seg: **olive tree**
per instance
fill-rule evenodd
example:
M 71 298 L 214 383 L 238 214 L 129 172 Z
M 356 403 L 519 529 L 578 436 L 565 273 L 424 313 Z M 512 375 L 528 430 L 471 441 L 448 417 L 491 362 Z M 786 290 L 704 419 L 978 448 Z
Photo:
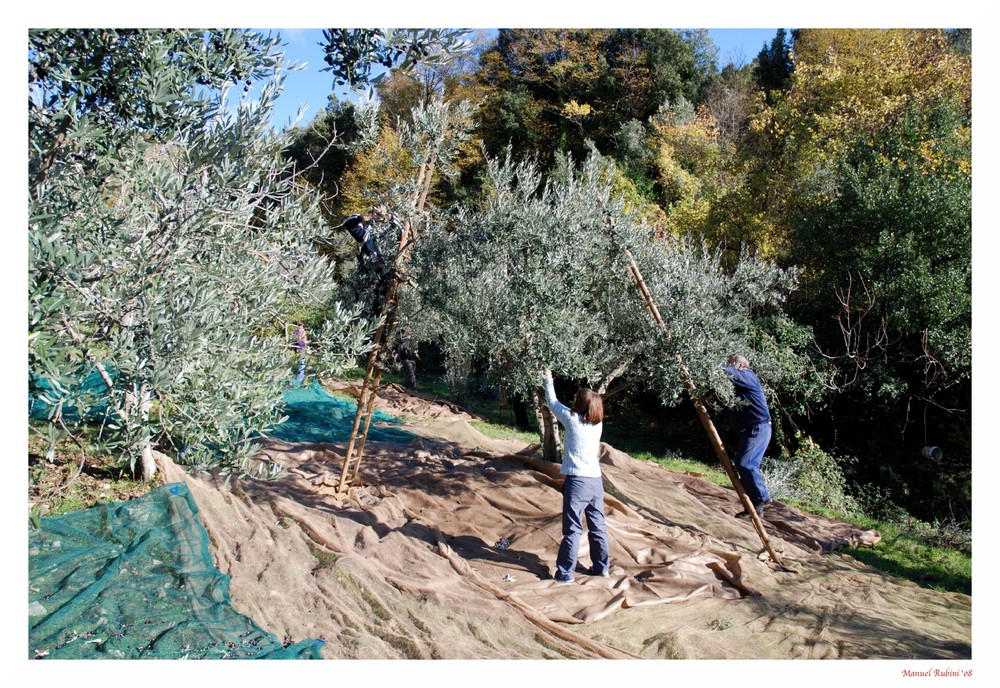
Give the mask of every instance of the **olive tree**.
M 155 473 L 152 448 L 172 450 L 185 464 L 247 466 L 255 451 L 252 438 L 281 420 L 282 389 L 291 373 L 283 320 L 292 309 L 321 304 L 330 292 L 325 263 L 308 244 L 322 220 L 314 202 L 300 191 L 281 154 L 288 140 L 268 130 L 269 114 L 286 72 L 276 38 L 249 31 L 141 30 L 32 30 L 29 35 L 29 376 L 34 394 L 48 398 L 53 422 L 64 422 L 61 410 L 76 405 L 84 418 L 96 402 L 76 393 L 76 382 L 91 369 L 99 370 L 106 387 L 101 439 L 120 447 L 124 458 L 147 479 Z M 310 337 L 319 354 L 321 369 L 331 371 L 352 363 L 366 348 L 367 323 L 354 311 L 334 305 L 327 320 Z M 249 99 L 249 85 L 263 80 L 260 100 Z
M 767 348 L 753 319 L 764 312 L 777 310 L 794 281 L 794 275 L 745 253 L 735 270 L 726 271 L 720 259 L 702 246 L 663 236 L 624 201 L 616 189 L 614 165 L 594 152 L 580 165 L 565 164 L 545 181 L 533 161 L 488 158 L 488 191 L 478 206 L 457 209 L 450 223 L 440 223 L 415 255 L 423 303 L 434 315 L 428 319 L 447 356 L 480 360 L 493 380 L 515 393 L 537 396 L 538 370 L 547 366 L 563 377 L 583 381 L 606 395 L 616 380 L 633 382 L 658 392 L 666 403 L 677 403 L 686 391 L 712 403 L 732 404 L 732 390 L 720 369 L 729 352 L 751 352 Z M 628 265 L 631 254 L 665 321 L 661 328 L 651 320 Z M 543 452 L 552 459 L 556 449 L 555 426 L 540 403 Z M 774 378 L 798 362 L 777 364 L 777 357 L 769 357 L 774 363 L 762 367 Z
M 468 29 L 394 28 L 374 28 L 358 29 L 332 28 L 323 30 L 326 68 L 333 76 L 335 86 L 347 85 L 351 87 L 376 86 L 385 79 L 390 69 L 407 72 L 419 65 L 439 65 L 470 51 L 472 45 L 468 37 L 471 33 Z

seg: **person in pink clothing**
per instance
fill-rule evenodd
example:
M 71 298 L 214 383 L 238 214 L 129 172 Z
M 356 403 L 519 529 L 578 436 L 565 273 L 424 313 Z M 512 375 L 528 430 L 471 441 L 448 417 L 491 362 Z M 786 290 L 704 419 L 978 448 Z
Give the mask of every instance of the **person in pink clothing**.
M 302 321 L 298 321 L 294 330 L 295 344 L 295 349 L 300 356 L 298 372 L 296 378 L 296 384 L 301 385 L 304 380 L 306 365 L 306 353 L 308 342 L 305 326 Z

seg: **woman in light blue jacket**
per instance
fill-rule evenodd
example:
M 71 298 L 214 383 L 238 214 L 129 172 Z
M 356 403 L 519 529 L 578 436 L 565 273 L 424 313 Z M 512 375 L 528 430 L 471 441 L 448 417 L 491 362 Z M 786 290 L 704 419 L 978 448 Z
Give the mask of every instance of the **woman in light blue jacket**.
M 582 516 L 586 519 L 592 567 L 588 570 L 589 575 L 609 576 L 609 550 L 604 511 L 604 489 L 598 454 L 603 424 L 603 402 L 601 396 L 587 387 L 578 388 L 572 408 L 566 407 L 556 398 L 551 372 L 545 369 L 542 380 L 547 404 L 565 430 L 563 459 L 560 473 L 566 476 L 563 489 L 562 540 L 557 559 L 555 578 L 559 584 L 572 583 L 577 562 L 579 543 L 583 530 Z

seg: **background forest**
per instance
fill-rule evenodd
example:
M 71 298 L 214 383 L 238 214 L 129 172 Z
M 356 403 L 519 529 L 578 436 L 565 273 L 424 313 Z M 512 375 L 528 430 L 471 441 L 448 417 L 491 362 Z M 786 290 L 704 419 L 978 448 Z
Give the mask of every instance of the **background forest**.
M 781 29 L 747 66 L 720 65 L 707 31 L 658 29 L 504 29 L 492 34 L 456 31 L 328 31 L 330 83 L 367 86 L 374 97 L 364 105 L 331 98 L 324 112 L 304 126 L 274 133 L 266 123 L 285 69 L 279 40 L 252 31 L 38 30 L 29 34 L 29 395 L 45 409 L 31 433 L 114 449 L 138 473 L 150 478 L 153 447 L 195 466 L 225 465 L 250 470 L 254 437 L 282 420 L 281 391 L 293 374 L 290 328 L 301 319 L 310 333 L 310 372 L 322 378 L 363 363 L 375 327 L 370 286 L 359 282 L 357 242 L 340 226 L 346 216 L 372 213 L 385 264 L 398 257 L 393 217 L 415 229 L 394 332 L 419 351 L 421 376 L 440 375 L 457 398 L 477 384 L 537 411 L 527 425 L 543 430 L 547 421 L 534 403 L 537 367 L 551 366 L 566 389 L 584 381 L 604 391 L 620 432 L 652 425 L 654 452 L 714 461 L 686 397 L 696 395 L 723 419 L 733 396 L 719 367 L 729 352 L 744 351 L 767 387 L 775 428 L 768 468 L 855 501 L 871 516 L 911 515 L 928 522 L 971 526 L 971 30 Z M 653 327 L 628 273 L 624 249 L 633 253 L 665 318 L 665 329 Z M 245 95 L 258 82 L 265 85 L 259 103 Z M 396 67 L 380 79 L 371 67 Z M 684 389 L 682 370 L 696 383 Z

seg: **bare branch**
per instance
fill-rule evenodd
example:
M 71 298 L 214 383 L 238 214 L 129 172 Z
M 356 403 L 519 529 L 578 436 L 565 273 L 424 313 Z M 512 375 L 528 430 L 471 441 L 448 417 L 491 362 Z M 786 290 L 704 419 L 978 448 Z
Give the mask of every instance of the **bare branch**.
M 627 382 L 619 385 L 609 392 L 607 389 L 611 382 L 618 378 L 626 371 L 633 361 L 633 356 L 626 360 L 622 361 L 617 367 L 606 375 L 600 382 L 597 391 L 602 397 L 607 398 L 621 392 L 630 387 L 633 383 Z
M 840 353 L 826 353 L 813 335 L 815 349 L 825 358 L 840 364 L 825 384 L 826 388 L 843 391 L 855 385 L 862 371 L 866 369 L 872 361 L 884 356 L 889 345 L 888 325 L 887 316 L 877 314 L 877 295 L 860 274 L 857 278 L 861 294 L 855 294 L 855 277 L 849 274 L 847 288 L 837 288 L 835 294 L 841 310 L 835 317 L 841 333 L 843 348 Z M 871 327 L 873 319 L 877 322 Z

